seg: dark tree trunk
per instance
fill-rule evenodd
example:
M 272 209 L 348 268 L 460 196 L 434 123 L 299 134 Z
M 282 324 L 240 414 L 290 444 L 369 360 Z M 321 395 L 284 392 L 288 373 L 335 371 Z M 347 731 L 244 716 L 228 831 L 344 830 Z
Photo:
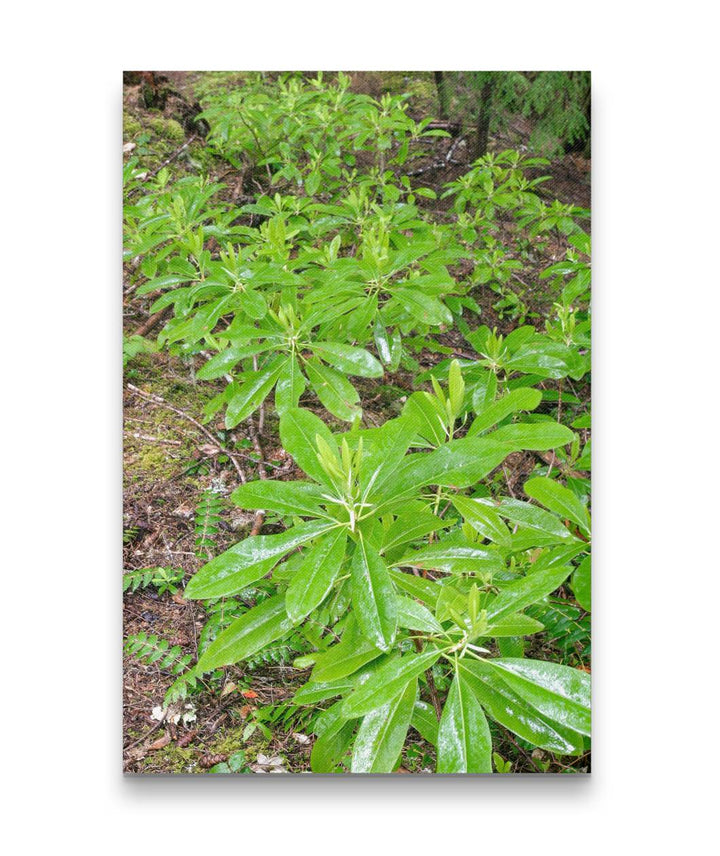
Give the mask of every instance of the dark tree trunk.
M 491 116 L 492 111 L 491 106 L 494 83 L 493 79 L 486 79 L 483 83 L 480 91 L 474 145 L 470 153 L 471 161 L 476 160 L 486 154 L 488 149 L 489 136 Z
M 449 114 L 449 104 L 447 86 L 446 80 L 442 71 L 434 71 L 434 78 L 438 94 L 439 102 L 439 110 L 440 118 L 447 119 Z

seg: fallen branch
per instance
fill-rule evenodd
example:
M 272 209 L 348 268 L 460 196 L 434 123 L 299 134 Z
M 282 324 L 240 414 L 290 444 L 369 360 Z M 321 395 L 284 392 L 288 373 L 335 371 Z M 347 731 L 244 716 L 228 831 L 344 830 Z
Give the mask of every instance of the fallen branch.
M 135 331 L 132 335 L 137 336 L 144 336 L 161 322 L 169 314 L 171 307 L 165 307 L 165 308 L 154 314 Z
M 164 407 L 172 411 L 190 422 L 200 431 L 216 446 L 226 455 L 233 465 L 242 483 L 246 483 L 247 479 L 244 471 L 236 459 L 235 454 L 228 449 L 204 426 L 186 412 L 169 403 L 159 395 L 151 393 L 147 393 L 141 390 L 132 384 L 128 383 L 127 388 L 152 404 Z

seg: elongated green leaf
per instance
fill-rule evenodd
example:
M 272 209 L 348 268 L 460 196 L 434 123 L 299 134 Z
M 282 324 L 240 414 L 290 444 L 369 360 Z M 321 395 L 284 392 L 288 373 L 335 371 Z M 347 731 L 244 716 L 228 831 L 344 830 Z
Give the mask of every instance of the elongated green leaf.
M 567 578 L 572 571 L 570 566 L 552 567 L 535 571 L 522 578 L 507 584 L 496 598 L 488 605 L 488 623 L 496 623 L 502 618 L 520 610 L 529 605 L 536 602 L 556 590 Z
M 547 508 L 563 517 L 573 521 L 587 535 L 590 531 L 590 523 L 587 509 L 572 491 L 547 478 L 530 478 L 523 487 L 527 495 L 537 500 Z
M 390 568 L 390 576 L 397 586 L 404 591 L 434 608 L 440 592 L 440 587 L 436 582 L 416 576 L 412 574 L 403 572 L 394 568 Z
M 458 496 L 453 498 L 453 504 L 467 522 L 483 537 L 493 541 L 505 549 L 509 549 L 511 545 L 511 533 L 498 514 L 491 506 L 467 497 Z
M 281 415 L 291 408 L 297 407 L 300 398 L 306 387 L 306 381 L 295 356 L 291 356 L 284 364 L 278 376 L 275 392 L 275 403 L 278 414 Z
M 382 656 L 382 652 L 362 636 L 352 615 L 348 619 L 340 642 L 332 646 L 326 651 L 316 656 L 316 660 L 312 675 L 313 682 L 325 683 L 337 680 L 352 675 L 360 668 Z
M 418 699 L 415 703 L 411 720 L 411 726 L 429 743 L 434 746 L 437 746 L 439 722 L 434 709 L 431 705 Z
M 591 734 L 590 699 L 591 676 L 584 671 L 556 663 L 528 659 L 505 658 L 484 661 L 497 670 L 501 677 L 511 689 L 547 718 L 587 736 Z
M 352 689 L 354 685 L 354 681 L 346 678 L 343 678 L 328 682 L 318 682 L 310 681 L 300 687 L 296 692 L 292 699 L 293 703 L 299 705 L 312 705 L 343 694 Z
M 317 396 L 328 411 L 340 419 L 351 422 L 361 411 L 358 406 L 359 396 L 355 389 L 342 374 L 323 364 L 316 357 L 306 360 L 305 367 L 308 379 Z
M 499 638 L 512 637 L 520 637 L 537 633 L 544 629 L 544 625 L 539 621 L 521 613 L 515 613 L 495 621 L 487 627 L 484 636 Z
M 356 347 L 336 342 L 319 342 L 311 344 L 313 352 L 342 372 L 347 374 L 373 378 L 382 377 L 383 369 L 381 363 L 367 351 L 361 348 Z
M 355 722 L 344 719 L 340 714 L 341 702 L 337 702 L 322 714 L 316 724 L 316 732 L 318 736 L 313 745 L 311 756 L 311 770 L 315 773 L 327 773 L 342 772 L 344 769 L 341 762 L 347 753 L 355 728 Z
M 441 652 L 436 649 L 431 649 L 419 654 L 407 654 L 401 657 L 392 658 L 381 666 L 345 700 L 341 713 L 347 718 L 359 717 L 381 706 L 400 695 L 408 684 L 429 668 L 440 657 Z
M 249 510 L 263 509 L 286 515 L 290 514 L 295 515 L 319 517 L 329 517 L 321 506 L 323 489 L 309 482 L 299 481 L 286 482 L 258 480 L 241 485 L 231 495 L 232 501 L 241 508 Z
M 280 436 L 283 447 L 294 459 L 300 468 L 309 476 L 320 483 L 330 486 L 331 482 L 318 460 L 317 453 L 316 436 L 320 436 L 331 448 L 337 448 L 337 444 L 326 424 L 310 411 L 298 408 L 291 408 L 280 417 Z
M 275 346 L 271 344 L 266 344 L 234 346 L 227 348 L 214 356 L 197 371 L 197 379 L 207 380 L 221 377 L 232 369 L 241 360 L 270 350 Z
M 358 624 L 365 638 L 383 651 L 388 651 L 394 641 L 397 624 L 397 598 L 386 565 L 377 551 L 360 537 L 354 553 L 351 569 L 351 579 L 352 599 Z
M 535 746 L 560 754 L 579 755 L 585 750 L 585 741 L 582 735 L 560 723 L 554 722 L 543 715 L 511 689 L 507 683 L 484 661 L 470 660 L 466 658 L 460 661 L 460 671 L 467 684 L 475 694 L 488 715 L 518 736 Z
M 441 541 L 420 549 L 410 552 L 394 563 L 395 565 L 416 567 L 439 570 L 448 573 L 490 573 L 502 570 L 505 566 L 504 560 L 500 554 L 492 550 L 471 546 L 462 546 L 454 543 L 448 544 Z
M 591 560 L 590 556 L 586 556 L 579 565 L 573 576 L 571 584 L 576 599 L 579 605 L 585 610 L 591 612 Z
M 548 543 L 555 543 L 574 540 L 574 536 L 569 531 L 555 515 L 529 503 L 512 499 L 504 499 L 500 505 L 492 506 L 497 513 L 513 522 L 547 536 L 552 536 Z M 479 500 L 483 504 L 489 504 L 489 500 Z
M 346 549 L 347 531 L 343 528 L 326 534 L 320 538 L 314 547 L 310 550 L 301 566 L 291 579 L 286 596 L 286 603 L 288 614 L 295 624 L 320 605 L 331 589 L 342 567 Z
M 424 293 L 416 289 L 404 288 L 395 288 L 393 297 L 413 316 L 418 320 L 431 326 L 436 326 L 442 324 L 451 325 L 453 321 L 452 314 L 448 308 L 435 297 Z
M 234 595 L 269 572 L 280 559 L 284 555 L 294 548 L 312 539 L 333 528 L 333 524 L 320 521 L 312 521 L 298 525 L 281 534 L 265 536 L 252 536 L 237 544 L 201 568 L 192 578 L 185 589 L 185 596 L 194 599 L 204 599 Z
M 417 693 L 417 679 L 408 684 L 402 694 L 366 715 L 361 724 L 354 744 L 351 765 L 351 773 L 389 773 L 393 770 L 402 750 L 412 716 Z
M 421 390 L 410 395 L 403 409 L 403 414 L 414 417 L 417 423 L 417 433 L 424 439 L 434 446 L 438 446 L 446 441 L 448 437 L 447 429 L 448 415 L 437 397 Z
M 492 742 L 489 727 L 481 705 L 477 697 L 463 678 L 461 673 L 457 672 L 451 685 L 439 725 L 437 745 L 437 773 L 492 773 Z
M 251 656 L 272 642 L 287 634 L 292 628 L 292 624 L 287 615 L 283 596 L 278 595 L 267 600 L 250 610 L 234 622 L 214 640 L 199 659 L 197 666 L 198 673 L 210 671 L 221 666 L 234 664 Z
M 433 615 L 426 607 L 409 597 L 402 596 L 398 598 L 398 627 L 430 633 L 442 633 L 442 627 Z
M 271 363 L 269 367 L 257 372 L 247 373 L 248 377 L 239 387 L 237 391 L 228 402 L 225 420 L 226 429 L 233 428 L 255 411 L 268 395 L 275 383 L 282 367 L 282 359 L 278 358 Z
M 499 400 L 484 408 L 473 422 L 466 436 L 474 436 L 480 434 L 495 425 L 507 416 L 518 411 L 527 411 L 534 410 L 539 404 L 542 398 L 542 393 L 538 390 L 530 388 L 520 388 L 512 391 Z
M 394 550 L 399 547 L 417 540 L 432 532 L 451 526 L 451 522 L 439 518 L 427 511 L 419 511 L 411 513 L 401 513 L 384 534 L 381 552 L 391 558 Z
M 555 422 L 548 421 L 535 423 L 520 423 L 502 426 L 487 436 L 497 443 L 504 443 L 512 446 L 513 450 L 518 449 L 538 451 L 544 451 L 566 445 L 573 441 L 574 435 L 572 431 L 565 426 Z
M 363 458 L 360 468 L 360 487 L 367 501 L 371 501 L 391 482 L 413 439 L 415 422 L 413 418 L 405 416 L 386 422 L 381 428 L 363 432 Z

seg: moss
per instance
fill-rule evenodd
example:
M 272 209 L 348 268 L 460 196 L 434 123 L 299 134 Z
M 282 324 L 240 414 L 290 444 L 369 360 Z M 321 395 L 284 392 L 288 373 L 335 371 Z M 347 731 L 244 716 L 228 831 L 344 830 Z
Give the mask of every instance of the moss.
M 165 139 L 173 143 L 179 144 L 183 142 L 185 138 L 185 133 L 180 123 L 173 119 L 167 119 L 163 117 L 149 119 L 148 125 L 157 137 Z
M 188 748 L 181 748 L 174 742 L 165 747 L 150 753 L 139 762 L 142 768 L 141 772 L 168 773 L 195 773 L 202 772 L 197 765 L 198 749 Z
M 141 124 L 135 117 L 125 111 L 123 114 L 123 139 L 127 141 L 131 140 L 135 137 L 140 134 L 143 129 Z

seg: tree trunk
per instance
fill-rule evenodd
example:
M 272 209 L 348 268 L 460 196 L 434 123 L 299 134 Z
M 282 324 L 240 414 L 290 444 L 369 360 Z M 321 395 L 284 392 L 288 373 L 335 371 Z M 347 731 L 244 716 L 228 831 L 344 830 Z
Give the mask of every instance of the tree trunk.
M 438 94 L 439 102 L 439 110 L 440 118 L 447 119 L 449 108 L 448 94 L 446 80 L 442 71 L 436 71 L 433 73 Z
M 491 116 L 491 105 L 494 82 L 492 79 L 486 79 L 481 88 L 477 116 L 475 145 L 471 153 L 471 161 L 476 160 L 486 154 L 488 149 L 489 135 Z

